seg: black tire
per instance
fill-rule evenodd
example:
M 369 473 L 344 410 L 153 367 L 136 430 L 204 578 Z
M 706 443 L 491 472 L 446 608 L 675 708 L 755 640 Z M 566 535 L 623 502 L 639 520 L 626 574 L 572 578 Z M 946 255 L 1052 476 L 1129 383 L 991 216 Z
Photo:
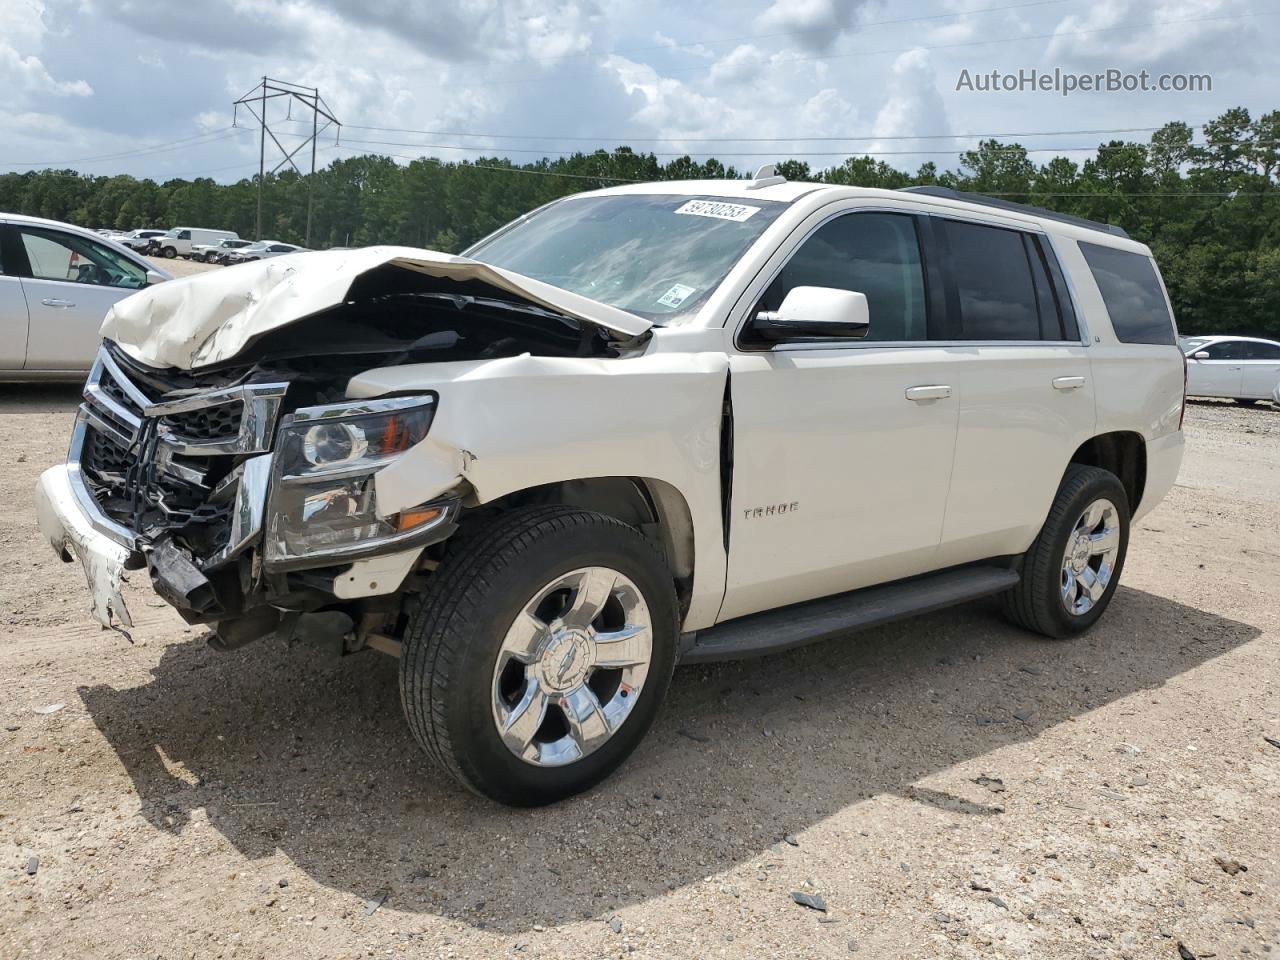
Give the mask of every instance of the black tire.
M 604 779 L 626 759 L 650 728 L 668 688 L 675 660 L 678 631 L 678 607 L 670 572 L 658 549 L 637 530 L 609 516 L 564 506 L 527 508 L 502 514 L 472 532 L 462 531 L 410 612 L 400 662 L 401 699 L 411 731 L 424 750 L 460 782 L 478 794 L 515 807 L 549 804 L 587 789 Z M 636 703 L 622 725 L 597 749 L 567 766 L 538 767 L 515 756 L 501 740 L 492 713 L 492 683 L 501 643 L 515 617 L 542 587 L 560 575 L 590 565 L 605 565 L 624 574 L 639 588 L 650 611 L 653 639 L 649 672 Z
M 1127 551 L 1130 523 L 1129 505 L 1126 492 L 1118 476 L 1100 468 L 1071 464 L 1064 476 L 1043 527 L 1023 558 L 1021 582 L 1002 595 L 1004 615 L 1013 623 L 1051 638 L 1060 639 L 1080 633 L 1093 625 L 1106 609 L 1119 583 Z M 1063 559 L 1076 523 L 1090 504 L 1103 496 L 1112 502 L 1119 516 L 1119 549 L 1106 590 L 1087 612 L 1077 615 L 1067 609 L 1062 597 Z
M 159 252 L 161 256 L 168 259 L 172 259 L 176 258 L 177 254 L 176 248 L 170 246 L 162 247 Z
M 1238 405 L 1248 407 L 1256 405 L 1259 401 L 1257 398 L 1233 398 L 1233 402 Z

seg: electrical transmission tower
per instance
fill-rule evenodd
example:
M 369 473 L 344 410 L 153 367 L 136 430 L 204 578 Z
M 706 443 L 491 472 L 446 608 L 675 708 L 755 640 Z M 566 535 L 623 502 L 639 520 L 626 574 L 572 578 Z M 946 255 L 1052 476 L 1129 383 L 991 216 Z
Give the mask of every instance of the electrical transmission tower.
M 332 126 L 340 129 L 341 125 L 317 89 L 274 79 L 264 76 L 251 91 L 233 103 L 233 127 L 236 123 L 239 108 L 244 107 L 257 121 L 260 127 L 260 150 L 256 226 L 256 239 L 263 239 L 262 211 L 263 207 L 263 188 L 266 172 L 266 141 L 269 136 L 283 158 L 269 171 L 273 174 L 288 164 L 302 177 L 302 172 L 294 158 L 309 145 L 311 165 L 308 181 L 308 197 L 305 246 L 310 247 L 316 155 L 318 136 Z M 312 128 L 294 148 L 288 149 L 282 144 L 268 122 L 268 101 L 286 97 L 287 111 L 285 121 L 292 121 L 292 110 L 295 102 L 312 114 Z M 323 115 L 326 124 L 320 125 L 318 121 Z

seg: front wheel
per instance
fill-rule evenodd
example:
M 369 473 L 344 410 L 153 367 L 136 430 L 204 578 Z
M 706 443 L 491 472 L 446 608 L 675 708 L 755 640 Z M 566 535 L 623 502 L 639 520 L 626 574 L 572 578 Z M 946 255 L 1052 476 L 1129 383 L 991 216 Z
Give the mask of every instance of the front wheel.
M 1041 532 L 1023 557 L 1022 581 L 1003 595 L 1004 614 L 1014 623 L 1053 638 L 1063 638 L 1084 631 L 1100 617 L 1115 593 L 1126 555 L 1130 522 L 1127 493 L 1117 476 L 1100 468 L 1072 464 L 1067 470 Z
M 176 248 L 169 246 L 165 246 L 159 250 L 161 256 L 168 259 L 172 259 L 176 258 L 177 254 Z
M 503 803 L 525 807 L 550 803 L 588 789 L 609 775 L 637 746 L 655 718 L 673 671 L 677 636 L 677 605 L 671 575 L 660 553 L 638 530 L 608 516 L 568 507 L 540 507 L 503 514 L 453 546 L 411 612 L 399 667 L 402 702 L 412 733 L 427 753 L 469 789 Z

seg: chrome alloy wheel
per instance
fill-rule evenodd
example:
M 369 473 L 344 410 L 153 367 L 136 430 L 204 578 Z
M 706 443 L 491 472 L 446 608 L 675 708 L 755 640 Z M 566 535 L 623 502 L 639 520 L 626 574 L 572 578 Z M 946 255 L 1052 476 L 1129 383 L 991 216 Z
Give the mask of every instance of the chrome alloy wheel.
M 1120 545 L 1119 514 L 1114 504 L 1105 497 L 1092 502 L 1080 516 L 1068 538 L 1062 562 L 1061 581 L 1061 595 L 1064 606 L 1070 614 L 1078 616 L 1085 614 L 1103 597 L 1111 581 Z
M 570 571 L 547 584 L 531 598 L 508 630 L 498 654 L 492 683 L 492 713 L 500 738 L 512 753 L 535 766 L 560 766 L 577 761 L 597 750 L 623 725 L 638 700 L 652 660 L 653 636 L 649 607 L 637 586 L 627 576 L 609 568 L 596 566 Z

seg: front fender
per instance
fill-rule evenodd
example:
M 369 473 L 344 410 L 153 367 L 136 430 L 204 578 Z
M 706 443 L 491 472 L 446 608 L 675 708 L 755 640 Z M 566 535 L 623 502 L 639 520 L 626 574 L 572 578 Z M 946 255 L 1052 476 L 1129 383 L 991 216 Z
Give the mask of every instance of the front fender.
M 725 562 L 722 534 L 720 454 L 721 408 L 729 366 L 723 353 L 676 353 L 621 359 L 535 357 L 529 355 L 491 360 L 407 365 L 369 371 L 351 379 L 347 393 L 353 399 L 416 391 L 436 391 L 440 401 L 427 438 L 374 477 L 379 512 L 386 515 L 423 503 L 467 481 L 480 505 L 523 489 L 568 480 L 615 476 L 649 477 L 669 483 L 682 493 L 689 505 L 695 539 L 693 593 L 684 629 L 698 629 L 713 624 L 723 593 Z

